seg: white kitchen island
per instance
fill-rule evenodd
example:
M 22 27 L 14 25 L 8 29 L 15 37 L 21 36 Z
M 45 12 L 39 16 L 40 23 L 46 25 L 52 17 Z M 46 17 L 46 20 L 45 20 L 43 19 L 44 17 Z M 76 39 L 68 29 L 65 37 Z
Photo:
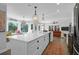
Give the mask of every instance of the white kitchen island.
M 11 54 L 14 55 L 41 55 L 47 46 L 49 42 L 49 33 L 51 32 L 31 32 L 33 33 L 22 34 L 24 35 L 19 35 L 9 36 L 8 38 L 10 39 L 9 46 L 11 50 Z

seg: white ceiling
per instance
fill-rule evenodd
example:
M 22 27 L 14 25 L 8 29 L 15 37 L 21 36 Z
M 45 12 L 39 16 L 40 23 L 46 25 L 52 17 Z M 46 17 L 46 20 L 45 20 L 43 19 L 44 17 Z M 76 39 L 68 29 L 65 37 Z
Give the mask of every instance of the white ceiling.
M 61 3 L 58 5 L 55 3 L 38 3 L 40 4 L 32 3 L 25 3 L 27 4 L 20 3 L 16 4 L 18 3 L 13 4 L 15 3 L 11 4 L 7 4 L 7 13 L 10 14 L 9 16 L 13 15 L 11 14 L 16 14 L 14 15 L 18 16 L 19 19 L 19 15 L 20 16 L 22 20 L 23 16 L 27 19 L 31 20 L 33 15 L 34 15 L 34 6 L 37 6 L 37 14 L 38 14 L 41 21 L 42 18 L 42 16 L 43 12 L 45 16 L 45 20 L 49 20 L 47 21 L 51 20 L 49 21 L 56 20 L 61 20 L 59 21 L 63 20 L 67 20 L 68 18 L 68 20 L 72 18 L 72 14 L 73 10 L 75 4 L 71 3 Z

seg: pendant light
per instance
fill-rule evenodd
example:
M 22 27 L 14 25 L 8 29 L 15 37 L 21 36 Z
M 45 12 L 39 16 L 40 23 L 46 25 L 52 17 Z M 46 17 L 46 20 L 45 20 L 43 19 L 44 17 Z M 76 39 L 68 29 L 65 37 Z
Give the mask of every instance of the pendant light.
M 36 11 L 37 7 L 38 6 L 34 6 L 35 12 L 36 13 L 32 16 L 34 17 L 32 18 L 34 23 L 37 24 L 39 19 Z
M 45 22 L 44 13 L 42 14 L 43 26 L 43 32 L 45 29 Z

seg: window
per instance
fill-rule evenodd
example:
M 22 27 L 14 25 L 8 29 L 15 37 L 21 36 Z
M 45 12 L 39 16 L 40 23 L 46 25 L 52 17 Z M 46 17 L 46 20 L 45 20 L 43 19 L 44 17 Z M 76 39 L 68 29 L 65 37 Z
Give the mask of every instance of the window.
M 8 23 L 8 31 L 14 33 L 18 27 L 18 22 L 17 24 L 16 20 L 10 19 Z
M 31 30 L 33 30 L 33 24 L 31 24 Z
M 64 31 L 69 31 L 69 27 L 61 27 L 61 30 Z
M 49 26 L 49 31 L 51 31 L 51 26 Z
M 40 30 L 40 24 L 39 26 L 39 32 Z
M 37 30 L 37 26 L 35 24 L 35 32 Z
M 28 32 L 28 24 L 21 24 L 21 31 L 24 32 Z

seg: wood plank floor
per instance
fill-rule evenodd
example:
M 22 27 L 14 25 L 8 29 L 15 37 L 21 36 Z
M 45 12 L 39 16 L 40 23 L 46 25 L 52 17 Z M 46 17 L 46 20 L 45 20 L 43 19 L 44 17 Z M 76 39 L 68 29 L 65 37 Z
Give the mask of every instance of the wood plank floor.
M 1 55 L 11 55 L 11 49 L 8 49 L 8 50 L 0 54 Z
M 43 55 L 69 55 L 67 45 L 65 41 L 65 39 L 60 38 L 56 37 L 52 38 L 54 39 L 53 42 L 49 43 L 48 47 L 47 47 L 43 53 Z

